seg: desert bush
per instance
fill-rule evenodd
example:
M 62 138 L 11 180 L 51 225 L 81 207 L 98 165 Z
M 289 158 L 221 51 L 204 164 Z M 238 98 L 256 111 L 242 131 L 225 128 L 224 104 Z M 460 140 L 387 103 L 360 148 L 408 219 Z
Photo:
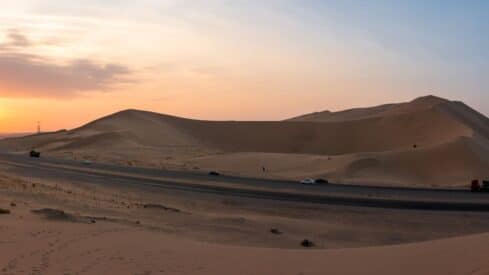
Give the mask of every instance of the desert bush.
M 301 243 L 302 246 L 305 247 L 313 247 L 314 245 L 315 244 L 311 241 L 307 239 L 304 239 Z
M 0 214 L 10 214 L 10 210 L 6 209 L 4 209 L 0 208 Z

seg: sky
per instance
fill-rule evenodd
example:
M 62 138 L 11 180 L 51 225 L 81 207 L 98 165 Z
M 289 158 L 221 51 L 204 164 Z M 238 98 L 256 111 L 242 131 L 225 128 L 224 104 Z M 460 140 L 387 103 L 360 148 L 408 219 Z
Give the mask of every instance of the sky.
M 38 120 L 45 131 L 76 127 L 96 118 L 124 109 L 142 109 L 191 118 L 215 120 L 277 120 L 315 111 L 329 110 L 333 111 L 356 107 L 407 101 L 423 95 L 432 94 L 454 100 L 460 100 L 489 116 L 489 35 L 489 1 L 433 0 L 429 1 L 359 0 L 326 1 L 312 0 L 255 1 L 251 0 L 203 0 L 199 1 L 177 0 L 91 0 L 79 1 L 57 0 L 17 0 L 3 3 L 0 12 L 0 132 L 30 132 L 35 130 Z

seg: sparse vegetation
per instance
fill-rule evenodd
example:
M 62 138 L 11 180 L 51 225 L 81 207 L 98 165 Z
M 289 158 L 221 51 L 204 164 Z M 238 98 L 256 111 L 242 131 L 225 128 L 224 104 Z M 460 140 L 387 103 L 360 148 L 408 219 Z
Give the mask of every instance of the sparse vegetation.
M 271 233 L 277 235 L 281 235 L 282 233 L 279 229 L 275 228 L 271 228 L 270 231 Z
M 44 209 L 33 210 L 31 211 L 32 213 L 41 215 L 48 219 L 55 220 L 73 220 L 73 216 L 70 215 L 66 213 L 62 210 L 47 208 L 42 208 Z
M 11 213 L 10 210 L 6 209 L 4 209 L 0 208 L 0 214 L 10 214 Z
M 301 242 L 301 246 L 308 248 L 313 247 L 316 245 L 311 241 L 307 239 L 305 239 Z

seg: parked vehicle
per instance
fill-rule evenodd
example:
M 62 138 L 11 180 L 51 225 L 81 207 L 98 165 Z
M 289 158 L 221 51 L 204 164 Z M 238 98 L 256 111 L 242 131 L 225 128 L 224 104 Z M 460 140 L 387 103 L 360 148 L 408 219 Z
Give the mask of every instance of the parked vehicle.
M 315 183 L 322 184 L 328 184 L 329 182 L 328 180 L 321 178 L 317 178 L 319 179 L 315 179 Z
M 478 180 L 476 179 L 471 182 L 471 191 L 474 192 L 489 192 L 489 180 Z
M 489 180 L 483 180 L 482 189 L 486 191 L 489 191 Z
M 41 154 L 40 152 L 33 150 L 31 150 L 29 154 L 30 157 L 33 158 L 40 158 Z

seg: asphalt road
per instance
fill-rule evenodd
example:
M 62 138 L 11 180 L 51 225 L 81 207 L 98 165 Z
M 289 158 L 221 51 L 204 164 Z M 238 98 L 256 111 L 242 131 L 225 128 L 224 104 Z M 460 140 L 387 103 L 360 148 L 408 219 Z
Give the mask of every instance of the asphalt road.
M 155 192 L 164 192 L 170 190 L 177 190 L 186 192 L 214 194 L 222 196 L 234 196 L 267 200 L 288 201 L 318 204 L 326 204 L 367 207 L 425 210 L 450 211 L 489 211 L 489 193 L 472 193 L 466 190 L 414 188 L 374 187 L 373 186 L 328 184 L 309 186 L 302 185 L 294 181 L 275 180 L 238 177 L 224 175 L 218 176 L 209 176 L 205 171 L 173 171 L 157 169 L 131 167 L 94 163 L 88 165 L 78 161 L 43 157 L 39 159 L 31 158 L 27 156 L 0 152 L 0 165 L 7 167 L 9 172 L 20 176 L 46 179 L 65 180 L 105 185 L 123 185 L 140 188 L 149 188 Z

